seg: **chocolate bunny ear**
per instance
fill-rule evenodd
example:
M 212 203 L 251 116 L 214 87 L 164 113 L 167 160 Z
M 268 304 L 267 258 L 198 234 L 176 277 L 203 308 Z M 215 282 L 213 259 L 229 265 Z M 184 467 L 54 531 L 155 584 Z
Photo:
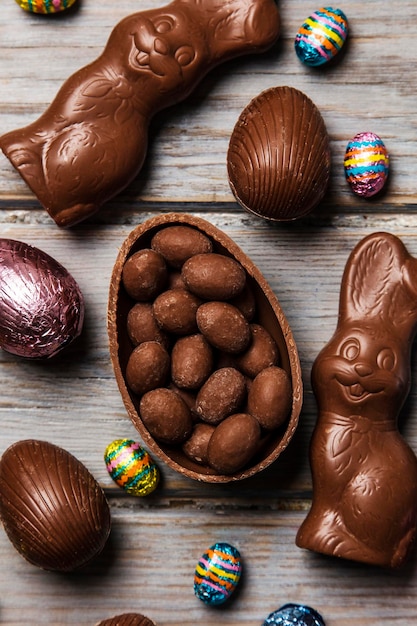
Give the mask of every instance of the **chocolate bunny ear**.
M 401 241 L 395 236 L 387 233 L 379 232 L 364 238 L 355 248 L 348 259 L 342 281 L 340 299 L 339 322 L 378 320 L 400 330 L 402 334 L 412 331 L 417 323 L 417 260 L 410 255 Z
M 196 4 L 202 12 L 208 16 L 209 29 L 215 42 L 213 49 L 215 56 L 225 58 L 229 54 L 233 54 L 244 45 L 248 44 L 260 50 L 266 49 L 271 46 L 278 37 L 280 28 L 280 17 L 275 0 L 197 0 Z

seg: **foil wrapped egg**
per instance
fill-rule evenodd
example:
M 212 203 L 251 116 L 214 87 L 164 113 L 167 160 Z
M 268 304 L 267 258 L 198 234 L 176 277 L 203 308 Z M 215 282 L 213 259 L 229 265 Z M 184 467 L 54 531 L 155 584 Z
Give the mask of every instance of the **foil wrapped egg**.
M 242 566 L 241 557 L 239 551 L 234 547 L 228 543 L 217 543 L 212 546 L 202 555 L 197 564 L 194 577 L 194 594 L 207 605 L 215 606 L 220 605 L 227 601 L 235 590 L 241 576 Z
M 323 619 L 317 611 L 311 607 L 298 604 L 288 603 L 272 613 L 268 617 L 264 622 L 262 626 L 325 626 Z
M 297 56 L 304 64 L 314 67 L 320 66 L 332 60 L 339 52 L 343 46 L 347 38 L 348 32 L 348 21 L 346 16 L 342 10 L 329 7 L 323 7 L 311 14 L 305 21 L 297 32 L 294 43 Z
M 101 552 L 109 536 L 111 523 L 109 506 L 102 489 L 84 465 L 67 451 L 51 443 L 37 440 L 23 440 L 15 443 L 5 451 L 0 460 L 0 517 L 7 535 L 16 549 L 27 561 L 41 568 L 52 571 L 69 572 L 80 568 L 88 563 Z
M 23 9 L 28 12 L 42 14 L 46 14 L 57 13 L 65 10 L 71 7 L 77 0 L 16 0 L 17 4 Z
M 22 242 L 9 239 L 0 239 L 0 347 L 13 354 L 27 358 L 40 359 L 53 357 L 81 334 L 84 318 L 84 300 L 79 286 L 67 270 L 58 262 L 40 249 Z
M 153 492 L 158 484 L 160 475 L 158 468 L 146 450 L 138 443 L 129 439 L 120 439 L 114 441 L 108 445 L 105 451 L 105 461 L 107 469 L 112 479 L 130 495 L 139 496 L 145 496 Z
M 346 179 L 355 194 L 365 198 L 372 197 L 381 191 L 385 185 L 387 181 L 389 173 L 389 156 L 384 143 L 379 136 L 371 132 L 361 132 L 348 142 L 346 149 L 344 161 L 344 167 Z
M 276 87 L 268 89 L 253 99 L 241 113 L 230 138 L 227 160 L 227 166 L 230 186 L 238 202 L 248 211 L 266 219 L 274 221 L 285 221 L 297 219 L 306 215 L 316 207 L 324 197 L 327 190 L 330 174 L 330 142 L 323 118 L 314 103 L 303 92 L 291 87 Z

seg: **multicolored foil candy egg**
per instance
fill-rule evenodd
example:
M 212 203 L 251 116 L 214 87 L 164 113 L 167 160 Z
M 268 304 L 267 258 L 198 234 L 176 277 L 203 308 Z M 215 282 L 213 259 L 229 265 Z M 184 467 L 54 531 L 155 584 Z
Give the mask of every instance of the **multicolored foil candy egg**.
M 387 180 L 389 172 L 389 156 L 386 148 L 379 136 L 371 132 L 363 132 L 357 134 L 347 145 L 344 161 L 344 166 L 346 178 L 353 192 L 358 195 L 367 198 L 371 197 L 381 191 Z
M 329 7 L 324 7 L 316 11 L 307 18 L 298 31 L 295 38 L 295 50 L 298 57 L 302 62 L 309 66 L 315 67 L 320 66 L 332 60 L 340 50 L 345 43 L 348 33 L 348 22 L 346 16 L 342 10 Z
M 194 577 L 194 592 L 197 597 L 208 605 L 215 606 L 220 605 L 230 598 L 236 587 L 240 579 L 242 568 L 241 559 L 239 551 L 231 545 L 227 543 L 216 543 L 207 550 L 202 556 L 197 564 Z
M 74 4 L 76 0 L 16 0 L 17 4 L 24 10 L 32 13 L 45 14 L 57 13 L 65 10 L 69 8 Z
M 262 626 L 325 626 L 323 619 L 319 613 L 310 607 L 297 604 L 288 603 L 272 613 L 268 617 L 264 622 Z
M 129 439 L 121 439 L 114 441 L 107 446 L 104 457 L 107 469 L 112 479 L 129 494 L 136 496 L 145 496 L 154 491 L 159 481 L 159 470 L 157 466 L 153 461 L 147 451 L 142 448 L 139 443 Z

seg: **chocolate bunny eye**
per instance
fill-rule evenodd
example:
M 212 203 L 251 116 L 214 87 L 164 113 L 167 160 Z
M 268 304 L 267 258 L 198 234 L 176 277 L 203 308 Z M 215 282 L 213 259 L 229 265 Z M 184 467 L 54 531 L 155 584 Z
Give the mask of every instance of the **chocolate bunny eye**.
M 175 52 L 175 57 L 179 65 L 183 67 L 190 64 L 193 60 L 195 55 L 193 48 L 190 46 L 184 45 L 177 49 L 176 54 Z
M 341 347 L 340 352 L 341 356 L 342 356 L 348 360 L 351 361 L 355 360 L 358 356 L 360 352 L 360 345 L 357 339 L 351 338 L 344 342 Z
M 377 358 L 377 364 L 380 369 L 389 370 L 393 370 L 395 366 L 395 356 L 392 350 L 388 348 L 384 348 L 378 353 Z
M 163 34 L 170 31 L 173 27 L 173 23 L 172 19 L 168 17 L 164 17 L 159 20 L 159 21 L 155 22 L 155 29 L 159 34 Z

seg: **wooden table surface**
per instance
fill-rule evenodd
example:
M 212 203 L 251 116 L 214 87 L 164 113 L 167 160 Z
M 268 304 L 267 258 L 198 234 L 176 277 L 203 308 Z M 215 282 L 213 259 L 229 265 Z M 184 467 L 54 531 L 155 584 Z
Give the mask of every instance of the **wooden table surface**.
M 3 352 L 0 356 L 0 452 L 19 439 L 38 438 L 63 446 L 85 464 L 104 488 L 112 510 L 112 536 L 104 553 L 86 573 L 62 576 L 30 566 L 15 550 L 0 528 L 0 623 L 25 626 L 43 624 L 92 626 L 101 619 L 125 612 L 142 612 L 161 626 L 221 625 L 260 626 L 268 614 L 288 601 L 315 606 L 329 626 L 411 625 L 417 622 L 417 554 L 400 571 L 389 571 L 309 553 L 295 547 L 295 535 L 311 503 L 311 480 L 307 449 L 317 414 L 309 379 L 312 363 L 335 329 L 341 276 L 350 250 L 366 234 L 383 230 L 399 235 L 411 253 L 417 256 L 417 109 L 415 93 L 417 53 L 415 38 L 417 6 L 414 0 L 361 2 L 346 0 L 342 7 L 350 21 L 350 37 L 342 61 L 325 70 L 304 67 L 295 56 L 293 41 L 298 27 L 318 5 L 302 0 L 279 0 L 283 31 L 278 44 L 266 54 L 244 57 L 225 64 L 205 78 L 187 101 L 161 113 L 151 122 L 149 151 L 144 168 L 133 184 L 95 216 L 71 230 L 59 230 L 3 155 L 0 159 L 0 236 L 21 240 L 39 247 L 60 261 L 77 279 L 87 301 L 83 336 L 54 362 L 29 362 Z M 162 483 L 152 495 L 142 499 L 126 496 L 109 478 L 102 458 L 106 445 L 118 437 L 140 438 L 129 420 L 116 384 L 109 356 L 106 321 L 109 278 L 119 247 L 133 228 L 151 216 L 176 210 L 202 216 L 228 234 L 258 266 L 275 292 L 294 333 L 302 365 L 305 395 L 297 434 L 281 458 L 257 477 L 232 485 L 200 484 L 179 475 L 161 463 Z M 270 224 L 246 213 L 234 200 L 227 180 L 226 155 L 230 134 L 243 107 L 263 89 L 286 84 L 304 91 L 319 107 L 331 137 L 332 165 L 331 184 L 324 203 L 307 218 L 288 224 Z M 156 0 L 78 0 L 77 9 L 56 17 L 25 14 L 13 0 L 0 0 L 0 134 L 31 122 L 42 113 L 66 77 L 99 55 L 113 26 L 125 15 L 162 4 Z M 367 129 L 382 136 L 391 155 L 391 178 L 385 194 L 372 202 L 352 195 L 344 179 L 343 158 L 348 139 Z M 193 570 L 200 555 L 215 541 L 229 541 L 242 552 L 245 573 L 233 600 L 218 611 L 204 606 L 193 594 Z M 413 388 L 401 416 L 400 429 L 417 453 L 417 367 L 415 349 L 412 358 Z

